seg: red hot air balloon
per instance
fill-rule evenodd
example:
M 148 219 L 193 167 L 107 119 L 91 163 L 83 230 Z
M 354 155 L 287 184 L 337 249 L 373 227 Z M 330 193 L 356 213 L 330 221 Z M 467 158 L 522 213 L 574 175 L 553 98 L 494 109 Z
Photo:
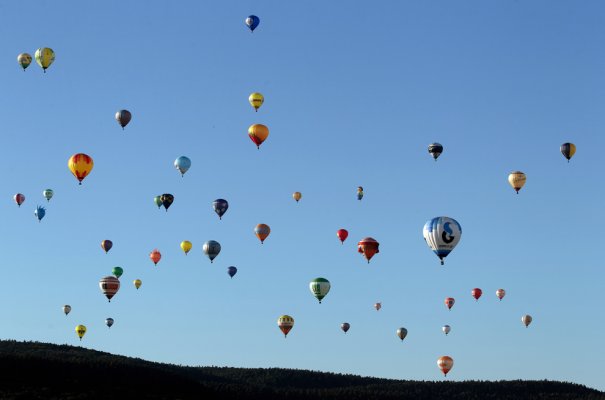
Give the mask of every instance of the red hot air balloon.
M 447 297 L 444 301 L 445 305 L 451 310 L 455 302 L 455 299 L 450 297 Z
M 447 376 L 447 373 L 452 369 L 454 362 L 452 358 L 448 356 L 443 356 L 438 359 L 437 364 L 439 368 L 444 374 L 444 376 Z
M 366 258 L 369 264 L 371 258 L 376 254 L 379 253 L 379 243 L 374 239 L 370 237 L 367 237 L 358 242 L 358 252 L 362 254 Z
M 161 254 L 159 250 L 158 249 L 154 249 L 150 254 L 150 258 L 154 263 L 156 266 L 158 262 L 159 262 L 161 258 Z
M 337 232 L 337 236 L 341 242 L 343 245 L 344 243 L 344 242 L 348 236 L 348 231 L 344 229 L 339 229 Z
M 482 294 L 482 290 L 479 288 L 473 288 L 471 292 L 472 296 L 476 299 L 477 302 L 479 298 L 480 298 Z
M 14 200 L 19 207 L 25 201 L 25 197 L 23 194 L 19 193 L 18 193 L 13 196 Z
M 106 253 L 106 255 L 111 248 L 112 248 L 113 244 L 111 240 L 103 240 L 101 243 L 101 247 Z
M 119 279 L 114 276 L 106 276 L 100 280 L 99 284 L 100 288 L 103 293 L 108 299 L 110 301 L 113 296 L 117 293 L 120 287 L 120 283 Z

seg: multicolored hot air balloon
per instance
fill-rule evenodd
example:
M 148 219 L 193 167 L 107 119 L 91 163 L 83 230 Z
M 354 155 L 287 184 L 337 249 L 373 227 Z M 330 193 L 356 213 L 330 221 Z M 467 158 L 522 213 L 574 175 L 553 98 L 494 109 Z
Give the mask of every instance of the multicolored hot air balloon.
M 530 325 L 533 319 L 530 315 L 523 315 L 521 319 L 522 323 L 524 324 L 526 328 Z
M 86 326 L 82 325 L 78 325 L 75 327 L 75 331 L 80 339 L 80 341 L 81 341 L 87 330 Z
M 257 112 L 264 102 L 264 97 L 261 93 L 255 92 L 251 94 L 250 93 L 249 100 L 250 104 L 254 107 L 255 111 Z
M 250 138 L 256 145 L 259 150 L 261 144 L 266 140 L 269 135 L 269 131 L 268 127 L 262 124 L 254 124 L 249 127 L 248 132 Z
M 111 328 L 111 327 L 114 323 L 114 319 L 112 318 L 108 318 L 105 320 L 105 324 L 109 327 L 107 328 Z
M 310 290 L 314 296 L 318 299 L 319 303 L 321 304 L 322 299 L 327 295 L 331 287 L 330 283 L 327 279 L 319 277 L 315 279 L 310 282 L 309 286 Z
M 402 341 L 404 340 L 408 333 L 407 329 L 403 327 L 401 327 L 397 329 L 396 333 L 397 335 L 401 340 Z
M 574 155 L 576 151 L 576 147 L 575 144 L 567 142 L 568 143 L 565 143 L 560 146 L 560 150 L 563 155 L 568 161 L 569 162 L 570 160 Z
M 245 19 L 245 23 L 251 31 L 252 33 L 258 26 L 260 22 L 260 18 L 254 15 L 250 15 Z
M 132 115 L 128 110 L 123 109 L 116 112 L 115 117 L 116 120 L 122 128 L 124 130 L 125 126 L 131 121 Z
M 348 236 L 348 231 L 345 229 L 339 229 L 336 234 L 337 234 L 337 236 L 341 242 L 341 244 L 344 244 L 344 242 Z
M 184 156 L 180 156 L 174 161 L 174 165 L 177 170 L 182 174 L 182 178 L 184 175 L 188 170 L 191 166 L 191 161 L 188 157 Z
M 64 305 L 62 308 L 63 311 L 66 316 L 71 312 L 72 307 L 69 305 Z
M 34 212 L 34 214 L 40 222 L 44 217 L 46 212 L 45 208 L 41 206 L 37 206 L 37 207 Z
M 149 256 L 150 258 L 154 263 L 154 265 L 157 265 L 161 258 L 161 254 L 159 250 L 156 248 L 151 252 Z
M 54 62 L 55 58 L 55 54 L 53 50 L 49 48 L 38 48 L 35 53 L 35 59 L 39 66 L 43 68 L 44 74 L 47 68 Z
M 501 301 L 503 297 L 504 297 L 506 293 L 504 289 L 499 289 L 496 291 L 496 295 L 499 299 Z
M 230 277 L 233 278 L 237 272 L 237 268 L 235 266 L 231 266 L 227 268 L 227 272 Z
M 110 302 L 112 298 L 117 293 L 120 287 L 120 283 L 119 279 L 114 276 L 106 276 L 99 281 L 100 288 L 103 293 L 108 299 Z
M 13 198 L 16 203 L 20 208 L 21 204 L 25 201 L 25 197 L 23 194 L 19 193 L 16 193 Z
M 379 311 L 382 307 L 381 302 L 378 302 L 374 304 L 374 307 L 376 311 Z
M 473 288 L 471 292 L 472 296 L 474 297 L 477 302 L 479 298 L 480 298 L 482 294 L 482 290 L 479 288 Z
M 219 254 L 221 250 L 221 246 L 218 241 L 210 240 L 206 242 L 205 242 L 203 246 L 203 251 L 207 256 L 210 260 L 212 264 L 214 258 Z
M 135 279 L 133 282 L 134 285 L 137 290 L 141 287 L 142 283 L 143 282 L 139 279 Z
M 171 194 L 165 193 L 160 196 L 160 201 L 161 199 L 162 203 L 167 213 L 168 208 L 171 206 L 174 201 L 174 196 Z
M 508 179 L 509 183 L 513 188 L 516 192 L 518 194 L 522 187 L 525 185 L 526 181 L 526 176 L 523 172 L 519 171 L 514 171 L 509 174 Z
M 447 336 L 451 330 L 451 327 L 448 325 L 444 325 L 442 328 L 442 330 L 446 335 Z
M 439 368 L 444 374 L 444 376 L 447 376 L 447 374 L 452 368 L 454 364 L 454 362 L 452 358 L 448 356 L 443 356 L 438 359 L 437 364 Z
M 123 268 L 117 266 L 112 269 L 112 273 L 116 278 L 120 278 L 123 274 Z
M 441 144 L 437 143 L 432 143 L 428 146 L 428 150 L 429 154 L 431 154 L 435 161 L 437 161 L 437 159 L 443 151 L 443 147 Z
M 186 241 L 182 241 L 180 245 L 181 248 L 187 256 L 188 252 L 192 249 L 192 243 L 189 241 L 184 240 Z
M 257 237 L 261 242 L 261 244 L 263 244 L 265 239 L 268 237 L 271 231 L 269 226 L 265 224 L 259 224 L 255 227 L 254 232 Z
M 444 301 L 444 302 L 447 307 L 447 308 L 451 310 L 455 302 L 455 299 L 451 297 L 447 297 Z
M 298 203 L 302 197 L 302 196 L 301 192 L 294 192 L 292 195 L 293 199 Z
M 284 335 L 286 338 L 288 334 L 293 327 L 294 325 L 294 320 L 291 316 L 287 315 L 283 315 L 279 317 L 277 321 L 277 325 Z
M 47 189 L 43 191 L 43 195 L 47 200 L 48 203 L 53 196 L 54 194 L 54 191 L 51 189 Z
M 366 258 L 368 263 L 369 263 L 371 259 L 375 254 L 379 253 L 379 243 L 374 239 L 370 237 L 367 237 L 362 239 L 362 240 L 358 242 L 358 252 L 362 254 Z
M 159 210 L 163 204 L 161 197 L 162 196 L 155 196 L 154 198 L 154 202 L 158 208 Z
M 350 324 L 346 322 L 345 322 L 341 324 L 341 330 L 346 334 L 350 328 Z
M 217 199 L 213 201 L 213 208 L 215 212 L 219 217 L 219 219 L 222 219 L 222 216 L 225 214 L 229 207 L 228 201 L 224 199 Z
M 82 180 L 86 178 L 90 173 L 93 169 L 94 165 L 93 159 L 89 156 L 83 153 L 79 153 L 73 155 L 68 161 L 68 166 L 73 175 L 78 179 L 80 185 L 82 184 Z
M 361 201 L 364 195 L 363 187 L 359 186 L 358 185 L 357 192 L 357 199 Z
M 111 240 L 103 240 L 101 243 L 101 247 L 106 253 L 106 255 L 111 248 L 112 248 L 113 244 Z
M 17 58 L 18 62 L 23 69 L 23 71 L 25 71 L 27 67 L 31 64 L 32 60 L 32 56 L 30 54 L 26 53 L 20 53 Z
M 439 258 L 441 261 L 441 265 L 444 265 L 444 258 L 448 256 L 450 252 L 454 249 L 460 240 L 462 231 L 461 226 L 457 221 L 452 218 L 442 216 L 431 219 L 424 225 L 423 232 L 423 236 L 427 244 Z

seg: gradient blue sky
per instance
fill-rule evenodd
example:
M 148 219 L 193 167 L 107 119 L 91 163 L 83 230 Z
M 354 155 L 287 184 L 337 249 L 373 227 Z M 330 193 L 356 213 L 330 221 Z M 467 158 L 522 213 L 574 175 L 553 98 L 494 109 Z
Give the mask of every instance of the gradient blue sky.
M 603 194 L 601 151 L 603 147 L 605 4 L 597 1 L 462 1 L 400 2 L 255 1 L 207 2 L 192 1 L 96 2 L 49 1 L 5 2 L 0 6 L 0 89 L 2 258 L 0 287 L 3 304 L 0 338 L 79 344 L 73 328 L 80 323 L 89 327 L 82 346 L 151 360 L 194 365 L 301 368 L 403 379 L 441 380 L 436 358 L 449 354 L 456 362 L 447 380 L 552 379 L 573 381 L 604 390 L 600 363 L 603 358 Z M 425 220 L 442 215 L 453 217 L 463 226 L 462 240 L 443 267 L 421 238 Z M 55 49 L 57 59 L 45 75 L 34 62 L 24 74 L 16 63 L 17 54 L 46 46 Z M 81 151 L 95 158 L 94 172 L 79 186 L 67 168 L 68 157 Z M 122 288 L 110 304 L 100 292 L 97 281 L 117 265 L 123 266 Z M 367 235 L 379 240 L 381 252 L 368 264 L 356 251 L 356 242 Z M 332 290 L 320 306 L 310 293 L 307 282 L 321 275 L 332 282 Z M 259 152 L 246 134 L 253 122 L 269 125 L 271 134 Z M 508 172 L 519 169 L 527 173 L 528 183 L 518 196 L 507 183 Z M 40 224 L 32 213 L 47 187 L 56 191 Z M 224 248 L 213 264 L 201 253 L 203 241 L 217 239 Z M 296 325 L 285 341 L 275 322 L 282 313 L 294 316 Z M 134 119 L 123 133 L 112 117 L 121 107 L 131 110 Z M 153 196 L 168 192 L 176 198 L 168 213 L 154 207 Z M 183 179 L 171 164 L 181 154 L 191 158 L 193 166 Z M 221 222 L 211 209 L 211 201 L 225 197 L 231 206 Z M 262 247 L 252 232 L 257 223 L 268 223 L 273 231 Z M 573 141 L 579 149 L 569 165 L 559 152 L 560 143 Z M 253 90 L 263 92 L 266 102 L 256 114 L 246 99 Z M 425 149 L 433 140 L 444 144 L 445 152 L 435 164 Z M 243 24 L 249 14 L 259 15 L 262 23 L 252 35 Z M 342 247 L 334 234 L 339 227 L 349 229 L 350 237 Z M 147 256 L 156 246 L 164 256 L 156 268 Z M 182 239 L 195 245 L 187 258 L 178 247 Z M 473 287 L 483 288 L 484 296 L 477 304 L 469 293 Z M 98 244 L 110 238 L 115 246 L 106 256 Z M 402 344 L 394 333 L 401 325 L 410 332 Z M 18 191 L 27 197 L 21 209 L 11 199 Z M 535 319 L 527 330 L 519 319 L 528 312 Z M 451 312 L 442 302 L 447 295 L 457 299 Z M 225 272 L 231 264 L 240 270 L 232 281 Z M 502 303 L 494 295 L 499 287 L 508 290 Z M 363 201 L 356 201 L 356 186 L 366 189 Z M 338 328 L 345 320 L 352 325 L 346 336 Z M 295 190 L 304 193 L 299 205 L 290 196 Z M 103 323 L 107 316 L 116 319 L 110 332 Z M 453 326 L 448 338 L 440 331 L 443 323 Z M 65 318 L 61 305 L 72 304 L 73 312 Z M 139 292 L 130 283 L 137 277 L 144 281 Z M 379 300 L 384 306 L 378 313 L 371 307 Z

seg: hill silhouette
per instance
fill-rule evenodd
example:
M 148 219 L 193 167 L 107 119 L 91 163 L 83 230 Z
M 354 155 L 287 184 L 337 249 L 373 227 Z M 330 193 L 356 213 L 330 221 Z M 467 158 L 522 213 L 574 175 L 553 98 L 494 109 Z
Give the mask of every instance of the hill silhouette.
M 497 399 L 501 400 L 514 399 L 605 399 L 605 393 L 576 384 L 552 381 L 482 381 L 448 382 L 410 381 L 374 378 L 319 372 L 273 368 L 265 369 L 255 369 L 216 367 L 188 367 L 153 362 L 67 345 L 59 345 L 35 342 L 6 341 L 0 341 L 0 399 L 104 399 L 129 397 L 139 399 L 302 399 L 318 398 L 335 399 L 412 399 L 416 400 L 446 398 L 450 400 Z

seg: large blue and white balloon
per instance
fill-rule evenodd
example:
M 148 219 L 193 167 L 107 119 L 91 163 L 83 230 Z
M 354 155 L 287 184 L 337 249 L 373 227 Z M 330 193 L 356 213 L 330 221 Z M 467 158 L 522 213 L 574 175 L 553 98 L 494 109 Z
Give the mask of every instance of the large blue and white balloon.
M 191 161 L 188 157 L 184 156 L 181 156 L 176 159 L 174 163 L 175 168 L 179 170 L 182 175 L 183 177 L 185 172 L 186 173 L 191 166 Z
M 427 244 L 440 259 L 443 266 L 444 262 L 444 258 L 448 256 L 450 252 L 454 249 L 460 240 L 462 231 L 460 224 L 455 220 L 449 217 L 441 216 L 429 220 L 425 225 L 423 229 L 423 235 Z
M 245 23 L 252 32 L 255 30 L 258 25 L 259 25 L 260 21 L 259 17 L 258 17 L 254 15 L 251 15 L 246 18 Z

